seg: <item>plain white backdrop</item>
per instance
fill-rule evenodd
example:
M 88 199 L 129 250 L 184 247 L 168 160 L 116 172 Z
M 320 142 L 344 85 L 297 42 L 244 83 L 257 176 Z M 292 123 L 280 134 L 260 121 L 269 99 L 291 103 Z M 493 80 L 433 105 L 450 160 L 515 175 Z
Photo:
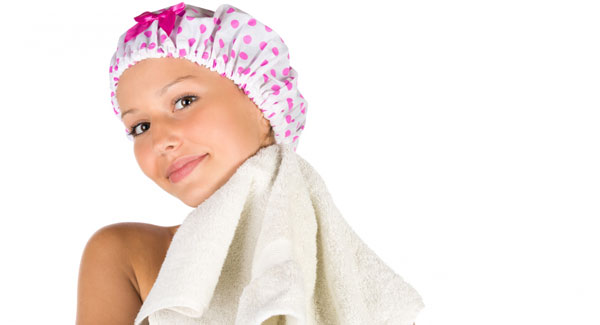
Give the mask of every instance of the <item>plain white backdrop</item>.
M 319 171 L 343 216 L 367 245 L 422 295 L 426 306 L 415 321 L 417 325 L 452 324 L 600 324 L 600 234 L 600 171 L 600 80 L 599 11 L 594 1 L 356 1 L 228 1 L 279 32 L 289 48 L 291 64 L 299 73 L 298 86 L 308 103 L 307 120 L 297 151 Z M 89 237 L 102 226 L 120 222 L 143 222 L 166 226 L 180 224 L 191 209 L 146 178 L 136 163 L 132 148 L 111 108 L 108 74 L 109 63 L 119 36 L 135 23 L 133 18 L 143 12 L 161 9 L 180 1 L 105 1 L 90 2 L 74 1 L 25 1 L 4 5 L 1 26 L 2 97 L 1 138 L 2 201 L 0 211 L 5 230 L 0 238 L 2 251 L 1 290 L 4 324 L 72 324 L 75 320 L 78 271 L 81 254 Z M 214 10 L 223 2 L 200 1 L 188 3 Z

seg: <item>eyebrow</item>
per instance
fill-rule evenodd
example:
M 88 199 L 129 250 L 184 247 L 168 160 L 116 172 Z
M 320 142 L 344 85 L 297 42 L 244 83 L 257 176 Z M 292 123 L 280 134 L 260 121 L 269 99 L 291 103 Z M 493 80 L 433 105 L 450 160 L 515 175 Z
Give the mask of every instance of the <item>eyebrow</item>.
M 156 93 L 157 96 L 161 96 L 173 85 L 186 79 L 195 78 L 195 76 L 193 75 L 186 75 L 184 76 L 180 76 L 164 86 L 163 88 L 159 89 Z M 138 109 L 133 108 L 135 109 L 128 110 L 122 113 L 121 117 L 121 121 L 123 118 L 126 114 L 134 112 L 138 110 Z
M 191 78 L 195 78 L 195 76 L 193 75 L 186 75 L 177 78 L 163 87 L 163 88 L 156 92 L 157 96 L 162 96 L 168 89 L 168 88 L 181 81 L 187 79 Z

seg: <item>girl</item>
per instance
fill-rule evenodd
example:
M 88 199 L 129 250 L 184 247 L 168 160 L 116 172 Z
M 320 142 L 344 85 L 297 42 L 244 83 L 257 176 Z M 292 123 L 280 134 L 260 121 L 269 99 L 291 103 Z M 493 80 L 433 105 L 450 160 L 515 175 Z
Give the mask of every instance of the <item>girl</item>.
M 230 180 L 242 165 L 261 150 L 280 145 L 296 150 L 305 122 L 307 104 L 297 87 L 297 72 L 290 66 L 288 50 L 283 41 L 272 29 L 232 5 L 221 5 L 215 12 L 181 3 L 155 12 L 145 12 L 135 18 L 138 23 L 122 35 L 110 65 L 111 97 L 114 113 L 124 124 L 127 137 L 133 141 L 135 157 L 143 173 L 163 189 L 192 208 L 200 207 Z M 102 228 L 93 235 L 86 246 L 81 262 L 78 295 L 77 323 L 139 324 L 148 320 L 136 317 L 154 285 L 179 226 L 165 227 L 134 223 L 121 223 Z M 422 304 L 417 296 L 415 308 L 407 312 L 404 321 L 415 317 Z M 284 317 L 267 319 L 263 324 L 285 321 Z

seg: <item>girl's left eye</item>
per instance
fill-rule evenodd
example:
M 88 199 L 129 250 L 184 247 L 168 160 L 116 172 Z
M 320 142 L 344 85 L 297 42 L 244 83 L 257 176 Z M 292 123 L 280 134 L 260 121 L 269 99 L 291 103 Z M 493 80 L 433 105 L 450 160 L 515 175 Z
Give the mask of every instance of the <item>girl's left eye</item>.
M 190 105 L 191 105 L 192 102 L 196 100 L 196 96 L 190 95 L 186 95 L 182 97 L 181 97 L 174 102 L 175 107 L 179 109 L 183 108 Z M 178 108 L 176 104 L 180 102 L 184 102 L 188 103 L 184 105 L 184 107 Z M 188 100 L 191 98 L 193 98 L 193 100 Z

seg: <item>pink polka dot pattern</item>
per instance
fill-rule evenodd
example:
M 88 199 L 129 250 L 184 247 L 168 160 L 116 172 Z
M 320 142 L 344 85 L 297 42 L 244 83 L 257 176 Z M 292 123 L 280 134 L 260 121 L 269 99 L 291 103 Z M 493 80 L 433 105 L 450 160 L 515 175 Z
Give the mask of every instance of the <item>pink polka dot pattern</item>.
M 156 20 L 134 38 L 124 42 L 125 32 L 120 37 L 109 67 L 109 76 L 112 108 L 120 123 L 120 109 L 115 95 L 119 78 L 124 70 L 147 58 L 174 57 L 184 58 L 201 65 L 233 81 L 258 107 L 269 121 L 274 130 L 276 142 L 291 145 L 295 151 L 306 121 L 307 103 L 298 89 L 298 73 L 290 65 L 288 48 L 281 37 L 271 28 L 265 25 L 245 12 L 229 4 L 222 4 L 214 11 L 186 4 L 185 9 L 176 15 L 173 29 L 168 36 Z M 167 8 L 152 12 L 158 14 Z M 242 41 L 235 42 L 236 37 L 241 37 Z

